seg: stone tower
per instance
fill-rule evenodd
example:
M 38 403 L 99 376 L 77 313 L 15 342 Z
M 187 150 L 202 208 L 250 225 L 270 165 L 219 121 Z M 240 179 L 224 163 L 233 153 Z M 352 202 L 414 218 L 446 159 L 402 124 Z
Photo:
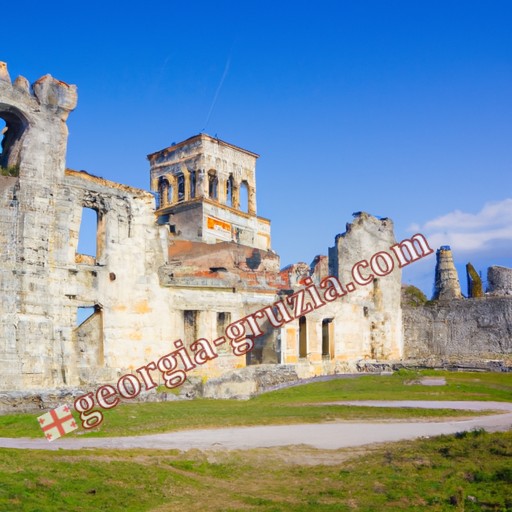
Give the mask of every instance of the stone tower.
M 151 191 L 158 194 L 159 202 L 157 213 L 160 224 L 168 224 L 170 232 L 178 239 L 213 244 L 220 242 L 235 242 L 242 245 L 263 250 L 270 250 L 270 220 L 256 216 L 256 199 L 255 166 L 258 155 L 208 135 L 202 133 L 186 140 L 149 155 L 151 186 Z
M 65 157 L 68 131 L 65 119 L 76 106 L 77 98 L 76 87 L 57 80 L 47 75 L 30 85 L 27 79 L 21 76 L 11 83 L 6 64 L 0 61 L 0 117 L 5 123 L 0 153 L 0 284 L 0 340 L 2 344 L 0 364 L 0 387 L 23 387 L 31 384 L 46 385 L 53 376 L 60 375 L 61 365 L 56 360 L 65 358 L 59 335 L 54 330 L 52 320 L 56 314 L 48 300 L 52 285 L 49 276 L 49 269 L 54 259 L 67 248 L 55 235 L 53 223 L 58 214 L 56 191 L 65 174 Z
M 437 250 L 436 257 L 437 259 L 435 273 L 435 286 L 433 300 L 448 300 L 462 298 L 462 297 L 458 275 L 454 265 L 452 252 L 450 246 L 443 246 Z

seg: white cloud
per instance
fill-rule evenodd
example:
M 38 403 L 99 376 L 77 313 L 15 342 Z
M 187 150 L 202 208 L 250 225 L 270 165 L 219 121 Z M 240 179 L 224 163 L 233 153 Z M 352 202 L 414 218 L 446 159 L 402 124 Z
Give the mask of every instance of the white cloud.
M 437 248 L 443 245 L 449 245 L 455 251 L 459 253 L 470 253 L 474 255 L 492 254 L 496 256 L 512 256 L 512 197 L 501 201 L 486 203 L 482 209 L 476 214 L 468 213 L 457 210 L 428 221 L 422 225 L 412 224 L 409 229 L 412 232 L 420 232 L 425 235 L 431 248 Z

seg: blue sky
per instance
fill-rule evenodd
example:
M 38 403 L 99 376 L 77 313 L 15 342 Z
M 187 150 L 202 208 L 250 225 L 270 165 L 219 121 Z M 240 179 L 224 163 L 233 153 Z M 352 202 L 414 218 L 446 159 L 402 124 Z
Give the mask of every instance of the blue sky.
M 260 154 L 257 169 L 258 214 L 272 219 L 273 248 L 281 255 L 282 266 L 297 261 L 310 262 L 316 254 L 324 254 L 356 210 L 393 218 L 397 240 L 421 230 L 435 247 L 451 244 L 464 283 L 463 265 L 470 260 L 483 273 L 490 264 L 512 265 L 512 1 L 364 1 L 199 2 L 91 2 L 73 3 L 10 2 L 3 6 L 0 60 L 7 61 L 12 79 L 21 74 L 32 82 L 46 73 L 78 86 L 78 106 L 69 119 L 68 166 L 142 188 L 149 188 L 147 155 L 202 131 Z M 413 264 L 403 276 L 430 294 L 433 280 L 434 258 Z

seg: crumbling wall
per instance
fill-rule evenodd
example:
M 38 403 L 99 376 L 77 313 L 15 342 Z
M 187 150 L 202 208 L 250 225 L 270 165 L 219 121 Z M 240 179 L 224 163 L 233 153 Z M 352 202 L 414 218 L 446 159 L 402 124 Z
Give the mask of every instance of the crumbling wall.
M 463 360 L 467 358 L 497 358 L 512 354 L 512 298 L 487 297 L 434 303 L 425 306 L 411 307 L 403 307 L 403 316 L 405 349 L 404 358 L 453 357 Z
M 400 358 L 403 350 L 400 300 L 401 302 L 401 271 L 395 259 L 395 266 L 391 273 L 383 277 L 374 275 L 372 282 L 365 286 L 356 285 L 354 291 L 341 298 L 344 310 L 342 315 L 337 314 L 336 343 L 336 353 L 342 355 L 347 359 L 364 356 L 371 358 Z M 355 281 L 352 272 L 354 264 L 364 259 L 370 261 L 373 255 L 381 251 L 389 253 L 395 258 L 389 248 L 396 243 L 392 220 L 388 218 L 379 219 L 364 212 L 359 212 L 352 223 L 347 225 L 347 231 L 335 238 L 335 246 L 331 251 L 331 272 L 339 278 L 342 284 L 347 286 Z M 364 271 L 365 276 L 371 275 L 371 270 Z M 348 322 L 342 318 L 351 318 Z
M 381 359 L 400 358 L 402 353 L 402 331 L 400 301 L 401 287 L 401 272 L 395 259 L 393 269 L 387 276 L 371 278 L 367 286 L 355 285 L 352 270 L 355 264 L 363 260 L 370 260 L 375 253 L 382 251 L 390 253 L 390 247 L 396 243 L 393 231 L 393 222 L 389 219 L 379 219 L 363 212 L 356 214 L 353 223 L 347 225 L 346 232 L 336 237 L 334 247 L 329 249 L 329 274 L 337 277 L 348 293 L 310 312 L 302 320 L 295 319 L 282 329 L 281 338 L 282 363 L 296 363 L 301 376 L 346 371 L 348 362 L 364 358 Z M 291 265 L 281 272 L 283 278 L 286 273 L 293 291 L 299 290 L 310 276 L 317 286 L 325 276 L 327 259 L 317 257 L 311 266 L 304 264 Z M 366 277 L 370 276 L 372 270 L 363 271 Z
M 73 332 L 78 307 L 96 307 L 101 309 L 104 364 L 98 365 L 79 364 L 79 376 L 74 377 L 81 383 L 115 380 L 122 371 L 139 367 L 156 356 L 168 352 L 172 328 L 172 296 L 159 286 L 158 269 L 165 264 L 167 240 L 164 228 L 156 225 L 154 219 L 154 199 L 148 192 L 112 182 L 86 173 L 67 170 L 61 186 L 59 207 L 55 222 L 59 227 L 52 251 L 55 261 L 50 282 L 53 298 L 55 320 L 66 329 L 65 337 L 74 335 L 67 332 L 70 325 Z M 95 257 L 85 257 L 77 253 L 80 225 L 83 207 L 91 208 L 97 211 L 101 220 L 98 243 L 103 248 Z M 71 345 L 69 359 L 73 359 L 76 348 Z M 89 343 L 95 343 L 95 337 L 91 335 Z M 63 263 L 67 268 L 61 269 Z
M 487 278 L 488 282 L 488 293 L 495 295 L 512 295 L 512 269 L 500 266 L 493 266 L 488 268 Z

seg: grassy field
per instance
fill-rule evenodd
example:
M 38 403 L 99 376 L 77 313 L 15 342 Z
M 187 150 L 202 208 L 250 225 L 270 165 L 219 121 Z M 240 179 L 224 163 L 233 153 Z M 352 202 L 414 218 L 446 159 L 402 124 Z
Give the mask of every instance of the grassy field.
M 326 512 L 361 511 L 512 511 L 512 432 L 490 434 L 477 430 L 469 433 L 349 450 L 324 451 L 303 447 L 226 452 L 189 452 L 138 450 L 92 450 L 51 452 L 0 449 L 0 510 L 7 512 L 107 511 L 160 512 L 180 510 L 189 512 L 202 511 Z
M 202 399 L 156 403 L 124 404 L 104 412 L 105 418 L 101 426 L 90 431 L 78 430 L 68 435 L 107 436 L 138 435 L 145 433 L 154 433 L 192 428 L 301 423 L 341 420 L 427 418 L 473 416 L 478 414 L 463 411 L 381 408 L 313 405 L 322 402 L 341 400 L 389 399 L 459 400 L 483 400 L 512 401 L 512 374 L 492 373 L 471 373 L 425 372 L 420 373 L 402 372 L 387 376 L 366 376 L 307 384 L 267 393 L 246 401 Z M 39 414 L 0 415 L 0 437 L 39 437 L 43 435 L 35 419 Z M 429 387 L 415 383 L 419 377 L 428 375 L 444 376 L 448 383 L 444 386 Z

